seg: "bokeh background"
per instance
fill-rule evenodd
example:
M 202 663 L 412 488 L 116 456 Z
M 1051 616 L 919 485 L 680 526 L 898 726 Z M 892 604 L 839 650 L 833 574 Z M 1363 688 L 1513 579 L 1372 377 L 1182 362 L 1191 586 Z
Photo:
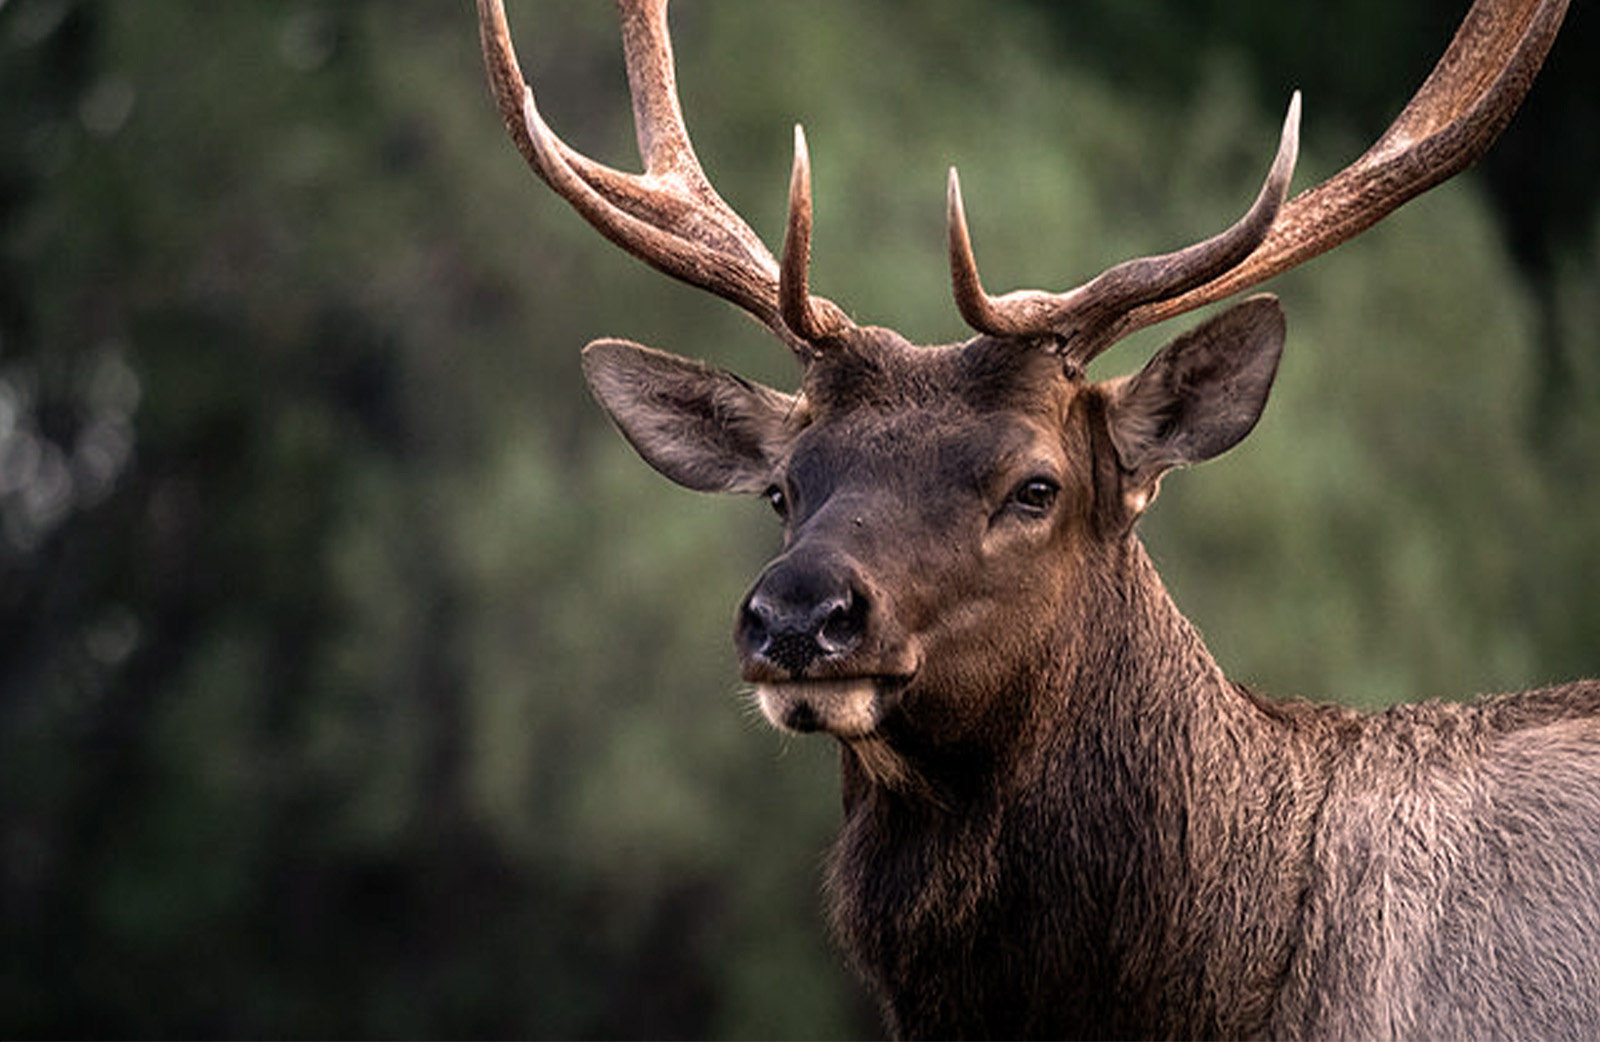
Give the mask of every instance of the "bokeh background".
M 771 734 L 741 697 L 728 636 L 733 604 L 777 538 L 763 504 L 702 498 L 667 485 L 634 458 L 582 391 L 577 349 L 597 335 L 628 336 L 792 386 L 788 355 L 729 305 L 666 280 L 607 245 L 528 174 L 489 103 L 467 0 L 0 0 L 0 1034 L 15 1037 L 828 1037 L 876 1033 L 876 1018 L 829 950 L 818 910 L 817 865 L 838 818 L 833 750 Z M 1275 397 L 1254 437 L 1222 460 L 1169 480 L 1144 532 L 1175 593 L 1231 674 L 1267 690 L 1375 705 L 1600 675 L 1600 82 L 1595 11 L 1577 0 L 1540 84 L 1491 159 L 1351 244 L 1274 283 L 1290 314 L 1290 339 Z M 1136 0 L 826 0 L 784 4 L 683 0 L 673 14 L 684 107 L 711 178 L 772 244 L 780 237 L 792 121 L 808 127 L 817 190 L 816 286 L 857 316 L 932 342 L 964 336 L 947 291 L 942 240 L 944 169 L 959 163 L 988 284 L 1066 287 L 1127 256 L 1171 249 L 1229 224 L 1255 194 L 1291 90 L 1306 92 L 1301 188 L 1334 171 L 1372 141 L 1440 54 L 1466 0 Z M 613 10 L 604 0 L 512 0 L 509 14 L 545 112 L 574 145 L 631 169 L 632 139 Z M 1134 368 L 1171 330 L 1143 335 L 1096 364 L 1103 375 Z

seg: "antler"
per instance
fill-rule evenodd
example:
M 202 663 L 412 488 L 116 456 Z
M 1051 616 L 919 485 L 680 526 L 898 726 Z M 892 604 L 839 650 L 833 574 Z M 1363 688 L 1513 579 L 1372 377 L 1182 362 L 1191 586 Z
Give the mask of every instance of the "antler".
M 949 199 L 950 258 L 957 305 L 968 323 L 983 333 L 1056 339 L 1070 359 L 1082 365 L 1130 332 L 1238 293 L 1330 249 L 1365 230 L 1404 203 L 1469 166 L 1492 144 L 1525 96 L 1560 27 L 1568 0 L 1475 0 L 1447 50 L 1421 88 L 1378 142 L 1346 169 L 1279 207 L 1268 198 L 1288 186 L 1285 159 L 1292 166 L 1298 94 L 1291 105 L 1278 156 L 1257 204 L 1237 225 L 1211 240 L 1177 253 L 1125 262 L 1077 289 L 1058 294 L 1025 290 L 993 298 L 981 290 L 955 176 L 951 171 Z
M 1275 160 L 1254 205 L 1235 225 L 1208 240 L 1170 254 L 1134 259 L 1113 267 L 1086 284 L 1063 294 L 1024 290 L 993 298 L 983 291 L 971 247 L 956 170 L 951 168 L 947 193 L 950 259 L 957 307 L 968 323 L 981 332 L 1009 336 L 1048 336 L 1061 338 L 1061 351 L 1083 363 L 1093 354 L 1100 334 L 1136 306 L 1171 297 L 1202 284 L 1239 265 L 1267 236 L 1282 206 L 1297 157 L 1300 98 L 1298 91 L 1292 98 Z
M 666 14 L 667 0 L 618 0 L 638 145 L 645 173 L 626 174 L 581 155 L 556 136 L 542 118 L 515 56 L 502 0 L 477 0 L 480 34 L 491 87 L 510 135 L 536 174 L 607 238 L 660 271 L 718 295 L 746 310 L 804 359 L 815 356 L 819 344 L 846 332 L 852 324 L 832 302 L 808 294 L 807 283 L 811 214 L 809 174 L 799 130 L 784 263 L 781 267 L 759 238 L 710 185 L 691 146 L 678 98 Z

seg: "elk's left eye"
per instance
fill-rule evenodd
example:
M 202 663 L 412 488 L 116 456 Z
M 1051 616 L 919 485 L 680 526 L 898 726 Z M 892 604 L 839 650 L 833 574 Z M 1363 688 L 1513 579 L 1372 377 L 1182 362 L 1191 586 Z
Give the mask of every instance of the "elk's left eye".
M 1060 486 L 1051 479 L 1036 477 L 1022 482 L 1011 494 L 1010 505 L 1018 512 L 1031 517 L 1042 517 L 1049 513 L 1055 502 L 1060 491 Z
M 787 519 L 789 507 L 788 498 L 782 489 L 775 485 L 766 490 L 764 495 L 770 506 L 780 519 Z

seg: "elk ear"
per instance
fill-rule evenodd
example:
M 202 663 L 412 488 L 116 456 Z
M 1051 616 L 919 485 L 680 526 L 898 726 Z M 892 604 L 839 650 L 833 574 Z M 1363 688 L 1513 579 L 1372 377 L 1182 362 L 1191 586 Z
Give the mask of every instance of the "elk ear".
M 1286 330 L 1282 308 L 1272 295 L 1258 295 L 1238 304 L 1182 336 L 1160 351 L 1136 376 L 1108 384 L 1110 434 L 1125 474 L 1124 499 L 1135 515 L 1154 497 L 1160 476 L 1170 469 L 1210 459 L 1233 447 L 1254 427 L 1264 408 L 1277 369 Z
M 791 439 L 797 399 L 709 365 L 625 341 L 600 339 L 585 347 L 582 364 L 591 391 L 619 429 L 644 460 L 669 479 L 694 491 L 758 494 L 771 484 L 773 471 Z

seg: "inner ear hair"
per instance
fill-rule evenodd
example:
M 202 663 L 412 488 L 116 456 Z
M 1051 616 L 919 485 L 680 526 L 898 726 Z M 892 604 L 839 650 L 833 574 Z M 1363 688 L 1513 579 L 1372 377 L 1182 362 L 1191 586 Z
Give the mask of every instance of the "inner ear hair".
M 1122 449 L 1116 444 L 1112 411 L 1118 388 L 1127 378 L 1119 379 L 1091 386 L 1080 400 L 1086 408 L 1093 470 L 1093 523 L 1102 535 L 1108 536 L 1125 533 L 1153 499 L 1159 483 L 1159 474 L 1143 479 L 1125 466 Z

